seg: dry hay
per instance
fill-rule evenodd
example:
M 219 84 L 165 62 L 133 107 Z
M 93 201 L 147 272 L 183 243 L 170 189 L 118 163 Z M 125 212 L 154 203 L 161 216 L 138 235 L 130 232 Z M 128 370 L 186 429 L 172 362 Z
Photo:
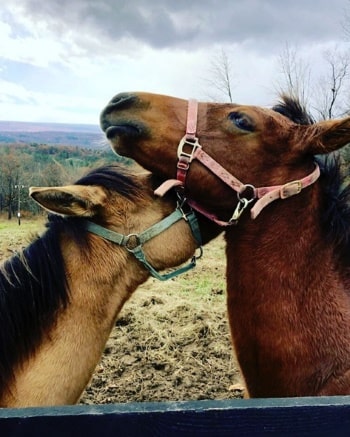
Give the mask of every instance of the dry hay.
M 225 306 L 225 298 L 223 290 L 211 291 L 209 296 L 193 299 L 192 295 L 182 296 L 180 291 L 154 295 L 153 290 L 145 291 L 139 290 L 122 311 L 105 349 L 103 358 L 82 398 L 81 403 L 105 403 L 138 401 L 168 401 L 235 398 L 242 395 L 240 375 L 233 355 L 228 329 Z

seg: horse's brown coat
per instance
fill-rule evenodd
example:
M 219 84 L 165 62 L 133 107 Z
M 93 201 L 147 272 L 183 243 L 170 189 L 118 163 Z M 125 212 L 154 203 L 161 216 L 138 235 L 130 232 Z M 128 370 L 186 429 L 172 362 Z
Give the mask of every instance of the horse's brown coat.
M 227 230 L 227 300 L 232 339 L 250 396 L 256 397 L 332 395 L 350 394 L 350 265 L 344 249 L 345 242 L 349 237 L 349 221 L 344 219 L 346 230 L 341 245 L 327 238 L 324 221 L 326 179 L 324 175 L 315 184 L 290 199 L 276 201 L 264 209 L 254 222 L 245 211 L 238 225 Z M 350 141 L 350 118 L 325 121 L 310 125 L 303 125 L 274 110 L 233 104 L 199 103 L 197 136 L 204 150 L 242 182 L 259 186 L 280 185 L 306 176 L 314 169 L 314 154 L 326 154 L 339 149 Z M 122 155 L 130 156 L 147 169 L 165 178 L 176 178 L 177 146 L 186 129 L 187 101 L 173 97 L 142 93 L 126 93 L 115 96 L 101 114 L 101 125 L 115 150 Z M 193 161 L 190 167 L 186 184 L 187 195 L 220 217 L 229 218 L 237 205 L 237 195 L 199 162 Z M 326 227 L 332 232 L 333 223 Z

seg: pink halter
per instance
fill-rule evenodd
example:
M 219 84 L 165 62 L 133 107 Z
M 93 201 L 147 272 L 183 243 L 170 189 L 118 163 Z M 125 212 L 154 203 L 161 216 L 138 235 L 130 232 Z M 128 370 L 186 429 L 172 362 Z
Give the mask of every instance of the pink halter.
M 289 182 L 282 185 L 255 188 L 252 184 L 244 184 L 231 174 L 203 150 L 196 136 L 198 105 L 197 100 L 189 100 L 186 133 L 179 143 L 178 150 L 177 179 L 170 179 L 164 182 L 155 192 L 156 195 L 162 196 L 171 188 L 175 186 L 185 186 L 186 179 L 188 170 L 193 159 L 197 159 L 199 161 L 237 193 L 238 203 L 234 212 L 229 221 L 221 221 L 213 214 L 207 211 L 196 202 L 190 199 L 186 200 L 194 209 L 221 226 L 228 226 L 236 223 L 243 212 L 251 202 L 258 199 L 255 204 L 251 209 L 251 215 L 252 219 L 256 218 L 265 206 L 278 199 L 286 199 L 301 192 L 301 190 L 311 185 L 319 178 L 320 174 L 319 166 L 315 163 L 315 168 L 313 172 L 302 179 Z M 249 197 L 245 197 L 245 192 L 249 193 Z

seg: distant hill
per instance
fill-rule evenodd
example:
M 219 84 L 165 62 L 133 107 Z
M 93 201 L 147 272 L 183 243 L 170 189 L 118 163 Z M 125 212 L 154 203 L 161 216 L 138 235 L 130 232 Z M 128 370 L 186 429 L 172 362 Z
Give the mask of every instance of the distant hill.
M 24 143 L 29 144 L 33 143 L 53 145 L 62 145 L 75 146 L 94 149 L 98 147 L 105 141 L 104 136 L 98 125 L 82 124 L 49 123 L 6 121 L 0 121 L 0 143 Z

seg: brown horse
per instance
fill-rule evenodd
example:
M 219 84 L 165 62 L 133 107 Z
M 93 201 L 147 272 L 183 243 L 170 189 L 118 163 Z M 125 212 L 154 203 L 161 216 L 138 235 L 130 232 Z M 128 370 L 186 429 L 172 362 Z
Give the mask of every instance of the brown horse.
M 187 112 L 188 102 L 182 99 L 145 93 L 123 93 L 114 97 L 101 114 L 101 125 L 114 149 L 119 153 L 133 158 L 144 167 L 164 178 L 179 178 L 185 185 L 185 192 L 198 208 L 221 223 L 238 225 L 226 227 L 227 255 L 227 301 L 232 338 L 249 394 L 253 397 L 305 396 L 350 394 L 350 193 L 347 168 L 342 174 L 338 160 L 331 156 L 315 159 L 316 154 L 327 155 L 350 142 L 350 118 L 314 123 L 297 101 L 286 97 L 272 109 L 233 104 L 199 103 L 197 120 Z M 187 130 L 187 135 L 178 152 L 178 145 Z
M 137 287 L 149 277 L 150 273 L 133 255 L 134 241 L 126 242 L 126 248 L 108 240 L 130 234 L 135 240 L 140 232 L 154 227 L 162 218 L 172 216 L 176 203 L 172 197 L 160 200 L 153 195 L 154 183 L 150 175 L 131 175 L 116 167 L 106 167 L 94 171 L 70 186 L 46 188 L 31 188 L 31 195 L 41 206 L 60 215 L 50 214 L 47 231 L 20 253 L 4 263 L 0 271 L 0 407 L 11 407 L 68 404 L 77 402 L 102 354 L 104 347 L 117 316 L 123 305 Z M 196 242 L 188 225 L 184 219 L 177 218 L 176 222 L 145 243 L 143 252 L 149 264 L 156 270 L 178 265 L 190 257 L 196 249 Z M 94 233 L 102 230 L 104 239 Z

